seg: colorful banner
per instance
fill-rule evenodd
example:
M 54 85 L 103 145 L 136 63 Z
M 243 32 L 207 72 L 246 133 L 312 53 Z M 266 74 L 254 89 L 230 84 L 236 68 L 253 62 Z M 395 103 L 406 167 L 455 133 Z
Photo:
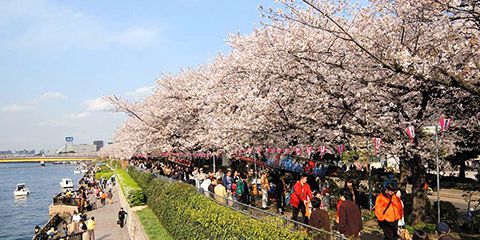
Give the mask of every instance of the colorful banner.
M 447 131 L 449 126 L 450 126 L 451 122 L 451 119 L 448 119 L 441 117 L 439 123 L 440 121 L 440 126 L 441 132 Z
M 410 126 L 406 128 L 407 135 L 410 137 L 411 141 L 411 143 L 414 143 L 415 135 L 415 131 L 414 126 Z

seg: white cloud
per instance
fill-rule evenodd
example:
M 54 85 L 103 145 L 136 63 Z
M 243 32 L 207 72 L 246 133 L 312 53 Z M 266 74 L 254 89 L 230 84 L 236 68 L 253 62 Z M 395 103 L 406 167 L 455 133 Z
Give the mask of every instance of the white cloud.
M 60 93 L 56 92 L 46 92 L 30 101 L 31 104 L 36 104 L 41 102 L 45 100 L 54 99 L 65 99 L 68 97 Z
M 135 90 L 134 91 L 126 92 L 125 95 L 130 97 L 139 98 L 145 97 L 149 95 L 153 92 L 154 86 L 149 86 L 145 87 L 142 87 Z
M 13 104 L 5 106 L 2 109 L 2 111 L 7 112 L 13 112 L 11 113 L 19 112 L 23 112 L 32 109 L 32 106 L 23 104 Z
M 91 113 L 89 112 L 80 112 L 82 113 L 70 114 L 66 115 L 61 118 L 68 119 L 80 119 L 85 118 L 91 115 Z
M 46 92 L 37 97 L 23 103 L 16 103 L 4 106 L 1 111 L 8 112 L 22 112 L 31 110 L 35 109 L 37 105 L 47 100 L 60 99 L 65 99 L 68 97 L 58 92 Z
M 111 38 L 112 42 L 117 44 L 121 46 L 133 47 L 138 48 L 144 48 L 152 45 L 156 42 L 158 38 L 159 32 L 157 28 L 145 27 L 136 27 L 125 30 Z
M 99 98 L 93 99 L 85 101 L 86 109 L 88 111 L 102 111 L 107 109 L 110 105 L 111 104 L 102 97 Z

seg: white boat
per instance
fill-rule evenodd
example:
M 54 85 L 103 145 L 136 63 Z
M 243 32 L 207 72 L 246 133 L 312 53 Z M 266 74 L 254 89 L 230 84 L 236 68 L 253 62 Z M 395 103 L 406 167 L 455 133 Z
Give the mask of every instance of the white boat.
M 80 174 L 81 172 L 81 168 L 77 166 L 74 170 L 74 174 Z
M 61 180 L 60 185 L 61 187 L 64 191 L 69 190 L 73 190 L 74 186 L 72 180 L 68 178 L 65 178 Z
M 30 193 L 28 188 L 25 183 L 20 183 L 18 184 L 17 184 L 15 189 L 14 192 L 14 196 L 26 196 Z
M 81 173 L 87 173 L 89 171 L 87 169 L 83 169 L 82 168 Z
M 45 162 L 43 161 L 41 161 L 40 164 L 40 166 L 45 166 Z

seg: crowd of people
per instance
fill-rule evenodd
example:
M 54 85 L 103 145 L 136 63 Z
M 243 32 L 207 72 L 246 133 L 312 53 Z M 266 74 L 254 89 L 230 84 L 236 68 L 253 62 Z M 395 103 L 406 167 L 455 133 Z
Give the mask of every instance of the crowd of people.
M 182 165 L 166 159 L 161 160 L 145 159 L 132 159 L 129 164 L 173 179 L 183 181 L 195 186 L 206 195 L 215 199 L 222 204 L 233 205 L 237 202 L 244 206 L 250 205 L 266 210 L 273 204 L 278 214 L 285 214 L 285 208 L 290 207 L 292 211 L 291 219 L 328 232 L 335 231 L 351 239 L 359 239 L 363 233 L 363 221 L 361 207 L 359 199 L 360 195 L 353 179 L 346 180 L 344 186 L 339 192 L 338 196 L 331 196 L 329 184 L 327 179 L 305 174 L 288 173 L 270 168 L 257 169 L 245 164 L 233 164 L 226 168 L 220 168 L 216 171 L 205 171 L 208 167 Z M 421 232 L 416 231 L 411 237 L 405 229 L 404 212 L 404 207 L 397 184 L 394 179 L 385 180 L 384 189 L 376 197 L 373 209 L 379 226 L 383 231 L 384 239 L 427 239 L 419 238 Z M 339 199 L 336 203 L 336 216 L 332 224 L 328 212 L 331 208 L 333 199 Z M 449 235 L 445 228 L 439 228 L 444 240 Z M 298 218 L 301 213 L 302 219 Z
M 40 240 L 55 239 L 67 239 L 67 237 L 76 234 L 81 234 L 83 240 L 95 240 L 95 217 L 88 218 L 86 212 L 95 210 L 100 207 L 100 203 L 103 206 L 113 203 L 113 192 L 112 188 L 115 183 L 115 178 L 105 179 L 102 176 L 98 181 L 95 177 L 95 169 L 91 168 L 79 181 L 79 185 L 78 189 L 74 191 L 69 189 L 57 196 L 60 199 L 57 204 L 64 204 L 76 206 L 77 210 L 72 213 L 71 218 L 61 222 L 61 225 L 52 227 L 45 232 L 38 226 L 35 227 L 35 231 L 36 239 Z M 121 226 L 123 228 L 123 220 Z

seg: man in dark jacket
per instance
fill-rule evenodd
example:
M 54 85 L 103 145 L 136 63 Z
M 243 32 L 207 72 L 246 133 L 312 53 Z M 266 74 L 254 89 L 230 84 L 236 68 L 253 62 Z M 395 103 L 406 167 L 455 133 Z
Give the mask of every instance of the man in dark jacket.
M 122 207 L 118 213 L 118 219 L 117 223 L 119 224 L 121 228 L 123 228 L 127 214 L 124 210 Z
M 362 221 L 361 212 L 359 208 L 353 201 L 353 196 L 351 192 L 347 190 L 344 190 L 343 193 L 345 200 L 340 206 L 339 213 L 339 232 L 345 235 L 350 238 L 359 239 L 360 232 L 362 228 Z
M 319 198 L 315 197 L 314 197 L 311 203 L 312 203 L 313 210 L 310 216 L 309 225 L 310 225 L 316 228 L 322 229 L 327 231 L 331 231 L 329 216 L 328 212 L 323 209 L 320 209 L 321 204 L 321 200 Z

